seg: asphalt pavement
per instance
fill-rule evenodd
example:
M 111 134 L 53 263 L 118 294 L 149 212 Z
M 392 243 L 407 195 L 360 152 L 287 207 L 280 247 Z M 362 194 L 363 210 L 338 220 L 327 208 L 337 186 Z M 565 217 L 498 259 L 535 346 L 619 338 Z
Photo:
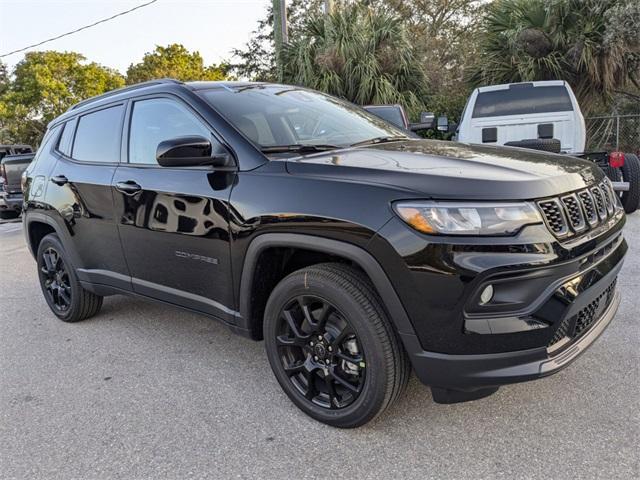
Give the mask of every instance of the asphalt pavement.
M 262 345 L 237 336 L 213 320 L 129 297 L 108 297 L 98 317 L 74 325 L 57 320 L 49 311 L 39 289 L 34 262 L 25 245 L 19 221 L 0 224 L 0 479 L 186 479 L 190 478 L 341 479 L 391 478 L 620 479 L 640 478 L 640 252 L 640 212 L 629 217 L 625 233 L 631 248 L 618 283 L 623 298 L 618 315 L 598 341 L 578 360 L 557 375 L 539 381 L 503 387 L 489 398 L 457 405 L 436 405 L 427 389 L 413 377 L 404 398 L 375 422 L 356 430 L 339 430 L 317 423 L 293 407 L 272 375 Z

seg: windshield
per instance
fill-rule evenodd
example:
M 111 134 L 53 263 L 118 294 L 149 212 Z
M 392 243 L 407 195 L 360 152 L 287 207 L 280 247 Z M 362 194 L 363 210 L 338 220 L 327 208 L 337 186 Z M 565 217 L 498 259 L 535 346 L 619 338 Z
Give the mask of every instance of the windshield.
M 199 91 L 200 95 L 233 125 L 260 148 L 291 145 L 316 145 L 342 147 L 384 137 L 407 137 L 406 133 L 371 114 L 349 103 L 321 93 L 296 87 L 277 85 L 241 85 L 243 86 L 220 87 Z

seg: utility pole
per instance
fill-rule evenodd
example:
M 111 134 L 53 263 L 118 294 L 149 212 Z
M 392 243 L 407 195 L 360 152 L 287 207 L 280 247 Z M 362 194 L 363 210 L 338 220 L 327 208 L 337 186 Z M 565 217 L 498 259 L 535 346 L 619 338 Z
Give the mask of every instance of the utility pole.
M 287 23 L 286 0 L 273 0 L 273 11 L 275 52 L 276 56 L 276 63 L 278 75 L 278 81 L 283 82 L 283 45 L 288 42 Z
M 334 4 L 333 0 L 325 0 L 324 3 L 324 13 L 325 15 L 329 15 L 333 10 L 333 4 Z

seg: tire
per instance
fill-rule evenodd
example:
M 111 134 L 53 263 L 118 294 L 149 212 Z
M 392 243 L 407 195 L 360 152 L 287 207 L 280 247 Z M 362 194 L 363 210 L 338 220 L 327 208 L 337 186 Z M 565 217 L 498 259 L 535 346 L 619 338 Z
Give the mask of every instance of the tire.
M 636 155 L 632 154 L 625 154 L 625 160 L 623 165 L 620 169 L 622 174 L 622 180 L 629 183 L 629 190 L 621 193 L 621 202 L 626 213 L 629 214 L 634 212 L 640 207 L 640 161 Z
M 19 212 L 15 210 L 0 210 L 0 219 L 6 220 L 7 219 L 13 219 L 18 218 L 19 214 Z
M 267 303 L 264 321 L 264 334 L 266 351 L 272 369 L 280 385 L 295 405 L 312 418 L 329 425 L 342 428 L 354 428 L 369 422 L 390 407 L 405 389 L 410 371 L 408 358 L 371 285 L 358 270 L 344 265 L 326 263 L 302 269 L 290 274 L 275 287 Z M 343 382 L 347 382 L 351 388 L 346 388 Z
M 526 140 L 507 142 L 506 141 L 505 146 L 510 146 L 530 149 L 548 152 L 553 153 L 561 153 L 561 144 L 560 140 L 556 139 L 524 139 Z
M 38 247 L 37 260 L 38 274 L 43 295 L 51 311 L 61 320 L 67 322 L 77 322 L 91 317 L 97 314 L 103 304 L 103 297 L 97 295 L 84 289 L 81 285 L 64 249 L 60 240 L 56 234 L 49 234 L 43 238 Z

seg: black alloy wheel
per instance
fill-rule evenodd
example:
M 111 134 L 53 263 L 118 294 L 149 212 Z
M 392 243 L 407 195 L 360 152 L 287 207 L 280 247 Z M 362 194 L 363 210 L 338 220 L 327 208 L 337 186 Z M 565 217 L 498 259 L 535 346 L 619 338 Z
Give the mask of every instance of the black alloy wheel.
M 410 370 L 408 359 L 398 336 L 389 320 L 373 286 L 363 272 L 349 265 L 334 263 L 323 263 L 296 270 L 281 280 L 272 291 L 265 309 L 263 330 L 267 355 L 276 379 L 291 401 L 306 414 L 319 421 L 339 428 L 352 428 L 360 426 L 376 418 L 396 401 L 406 386 Z
M 44 297 L 52 312 L 60 319 L 66 322 L 76 322 L 90 317 L 98 313 L 102 305 L 103 297 L 85 289 L 78 280 L 74 269 L 67 256 L 66 251 L 59 238 L 56 234 L 49 234 L 44 237 L 39 244 L 36 256 L 39 280 Z
M 63 260 L 59 253 L 52 247 L 48 247 L 42 254 L 42 266 L 40 270 L 40 274 L 43 278 L 44 287 L 52 305 L 61 312 L 64 312 L 70 308 L 72 294 L 69 275 Z
M 292 384 L 306 399 L 318 406 L 329 409 L 339 409 L 349 406 L 357 399 L 363 388 L 366 372 L 366 362 L 364 353 L 353 328 L 345 317 L 336 307 L 326 300 L 313 295 L 298 296 L 289 302 L 281 311 L 278 321 L 278 334 L 276 338 L 280 361 Z

